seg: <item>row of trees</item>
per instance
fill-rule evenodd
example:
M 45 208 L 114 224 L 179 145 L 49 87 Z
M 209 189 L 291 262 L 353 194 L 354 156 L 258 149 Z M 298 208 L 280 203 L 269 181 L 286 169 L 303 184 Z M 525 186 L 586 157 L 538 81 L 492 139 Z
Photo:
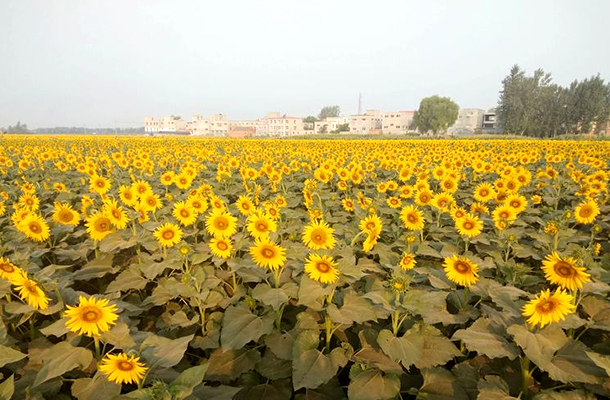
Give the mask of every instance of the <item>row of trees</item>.
M 16 125 L 12 126 L 10 125 L 6 128 L 0 128 L 0 132 L 3 132 L 11 134 L 22 134 L 27 133 L 29 132 L 27 126 L 27 124 L 22 124 L 19 120 Z
M 610 85 L 598 75 L 580 81 L 576 80 L 567 87 L 563 87 L 552 82 L 551 74 L 539 68 L 529 77 L 519 65 L 514 65 L 502 83 L 497 113 L 504 132 L 508 133 L 528 136 L 545 137 L 569 133 L 576 134 L 602 131 L 610 117 Z

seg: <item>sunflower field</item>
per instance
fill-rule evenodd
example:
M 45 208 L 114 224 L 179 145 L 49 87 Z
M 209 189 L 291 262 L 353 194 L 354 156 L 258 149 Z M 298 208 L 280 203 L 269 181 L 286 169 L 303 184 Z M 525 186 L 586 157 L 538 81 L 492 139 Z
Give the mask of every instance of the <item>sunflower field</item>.
M 225 139 L 7 135 L 0 137 L 0 399 L 319 400 L 331 399 L 584 400 L 610 397 L 610 213 L 608 183 L 610 176 L 610 141 L 479 140 L 231 140 Z

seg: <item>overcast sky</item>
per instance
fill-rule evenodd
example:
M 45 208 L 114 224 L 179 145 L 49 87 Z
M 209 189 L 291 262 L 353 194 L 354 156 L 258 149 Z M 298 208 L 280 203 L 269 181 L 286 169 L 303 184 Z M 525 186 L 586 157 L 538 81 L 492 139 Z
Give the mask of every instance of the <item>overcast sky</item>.
M 357 113 L 359 91 L 363 94 L 363 109 L 400 110 L 416 109 L 422 97 L 437 94 L 450 97 L 462 107 L 490 108 L 496 104 L 501 81 L 515 62 L 530 72 L 541 66 L 561 85 L 599 73 L 610 81 L 609 27 L 610 1 L 520 1 L 244 0 L 0 0 L 0 127 L 24 121 L 30 127 L 68 126 L 109 127 L 142 126 L 144 116 L 180 115 L 188 119 L 194 114 L 224 113 L 230 119 L 254 119 L 274 110 L 299 117 L 318 113 L 323 105 L 339 104 L 344 115 Z

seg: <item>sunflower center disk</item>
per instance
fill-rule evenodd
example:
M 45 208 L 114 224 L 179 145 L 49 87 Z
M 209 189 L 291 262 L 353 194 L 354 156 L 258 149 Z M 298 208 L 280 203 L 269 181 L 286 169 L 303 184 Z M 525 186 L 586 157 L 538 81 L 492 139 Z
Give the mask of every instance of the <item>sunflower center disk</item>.
M 329 272 L 330 268 L 331 267 L 327 264 L 322 262 L 316 264 L 316 269 L 321 273 L 325 273 Z

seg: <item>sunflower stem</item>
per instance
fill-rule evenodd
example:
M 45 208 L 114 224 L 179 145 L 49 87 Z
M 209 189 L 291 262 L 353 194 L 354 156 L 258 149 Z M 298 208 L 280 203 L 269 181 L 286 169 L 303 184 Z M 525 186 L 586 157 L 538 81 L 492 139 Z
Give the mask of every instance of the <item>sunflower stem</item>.
M 529 370 L 530 363 L 529 359 L 525 356 L 520 356 L 520 362 L 522 373 L 522 389 L 523 399 L 525 400 L 529 399 L 529 387 L 531 382 L 532 376 L 532 371 Z
M 93 337 L 95 349 L 95 354 L 97 359 L 100 359 L 101 355 L 100 348 L 100 340 L 98 335 L 96 335 Z
M 469 241 L 468 239 L 464 239 L 465 247 L 465 255 L 468 251 L 469 247 Z
M 468 307 L 469 299 L 469 289 L 466 285 L 466 287 L 464 287 L 464 305 L 463 303 L 464 309 L 467 305 Z
M 332 335 L 332 321 L 327 312 L 325 315 L 325 338 L 326 342 L 325 347 L 325 352 L 328 353 L 330 352 L 331 339 Z

